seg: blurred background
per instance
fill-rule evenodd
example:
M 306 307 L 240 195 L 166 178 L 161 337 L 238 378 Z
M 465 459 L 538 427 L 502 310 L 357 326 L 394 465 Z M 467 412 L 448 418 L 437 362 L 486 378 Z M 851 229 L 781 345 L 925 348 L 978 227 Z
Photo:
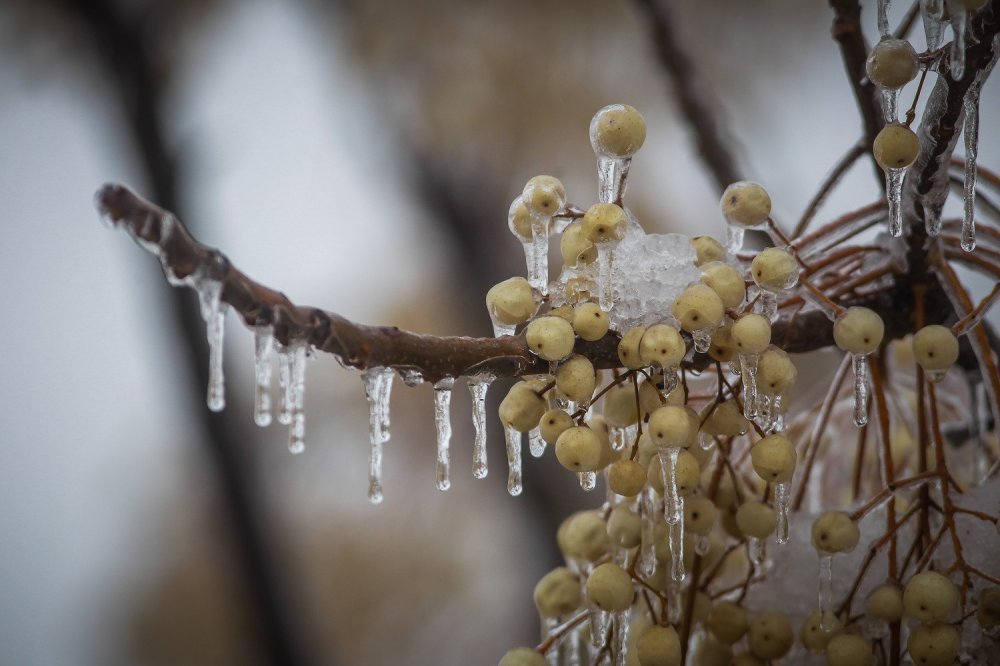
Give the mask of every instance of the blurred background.
M 508 497 L 501 433 L 492 430 L 488 479 L 472 478 L 470 404 L 461 381 L 453 402 L 453 486 L 446 494 L 434 489 L 432 389 L 395 384 L 384 504 L 366 501 L 367 407 L 359 376 L 322 356 L 307 369 L 307 451 L 291 457 L 281 425 L 258 430 L 252 422 L 252 336 L 231 316 L 226 341 L 227 409 L 213 416 L 203 404 L 207 356 L 193 292 L 169 289 L 152 257 L 98 223 L 91 197 L 104 181 L 119 181 L 179 215 L 202 242 L 222 248 L 237 266 L 260 282 L 353 319 L 433 333 L 489 335 L 483 297 L 490 284 L 524 271 L 522 250 L 506 229 L 507 206 L 529 177 L 546 172 L 564 180 L 571 201 L 586 207 L 596 199 L 596 169 L 586 130 L 593 112 L 609 102 L 632 103 L 648 120 L 648 140 L 633 164 L 628 201 L 648 230 L 722 235 L 717 185 L 703 168 L 675 103 L 671 81 L 657 61 L 648 13 L 635 3 L 601 0 L 421 1 L 9 0 L 0 7 L 0 273 L 9 323 L 1 328 L 0 451 L 0 664 L 492 664 L 512 645 L 536 643 L 538 627 L 530 592 L 539 576 L 558 562 L 554 529 L 572 509 L 598 504 L 551 457 L 526 460 L 525 494 Z M 661 0 L 690 59 L 690 73 L 725 127 L 740 175 L 766 184 L 786 229 L 799 215 L 827 171 L 860 135 L 860 123 L 830 29 L 828 6 L 787 0 Z M 821 212 L 820 221 L 878 198 L 870 163 L 861 161 Z M 1000 166 L 999 87 L 983 90 L 981 163 Z M 869 41 L 875 33 L 874 2 L 864 6 Z M 490 415 L 506 388 L 498 381 L 490 395 Z M 909 3 L 893 3 L 897 21 Z

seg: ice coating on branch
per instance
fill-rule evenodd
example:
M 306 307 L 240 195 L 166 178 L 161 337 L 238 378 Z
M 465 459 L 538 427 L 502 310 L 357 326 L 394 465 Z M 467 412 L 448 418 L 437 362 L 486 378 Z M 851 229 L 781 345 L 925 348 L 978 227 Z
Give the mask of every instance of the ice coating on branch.
M 475 430 L 475 438 L 473 452 L 473 474 L 476 479 L 486 478 L 488 472 L 486 444 L 487 433 L 485 400 L 489 386 L 494 381 L 495 375 L 488 373 L 484 373 L 467 378 L 468 386 L 472 400 L 472 418 Z
M 943 17 L 944 9 L 944 0 L 921 0 L 921 12 L 926 38 L 927 50 L 932 51 L 936 50 L 940 44 L 944 25 Z
M 889 213 L 889 231 L 891 236 L 898 237 L 902 235 L 902 192 L 903 184 L 908 168 L 885 168 L 886 190 L 886 194 Z
M 603 203 L 615 203 L 623 197 L 627 184 L 627 177 L 631 162 L 631 157 L 598 156 L 599 201 Z
M 443 492 L 450 488 L 450 443 L 452 432 L 450 416 L 450 407 L 454 378 L 446 377 L 434 384 L 434 414 L 437 442 L 436 479 L 436 487 Z
M 508 477 L 507 488 L 510 495 L 516 496 L 521 494 L 523 489 L 522 482 L 522 440 L 521 433 L 512 426 L 508 424 L 504 426 L 506 442 L 506 449 L 508 465 Z
M 965 118 L 963 131 L 965 151 L 964 164 L 964 182 L 963 187 L 964 209 L 961 236 L 961 248 L 969 253 L 974 250 L 976 245 L 975 226 L 975 214 L 977 171 L 979 108 L 980 89 L 977 81 L 970 87 L 963 101 L 965 114 Z
M 679 498 L 679 504 L 681 512 L 681 518 L 676 522 L 668 525 L 668 544 L 670 552 L 671 562 L 671 578 L 674 582 L 679 583 L 684 580 L 686 574 L 684 562 L 684 541 L 683 498 Z
M 640 494 L 639 498 L 641 511 L 641 543 L 637 571 L 644 577 L 652 576 L 656 567 L 655 544 L 655 529 L 657 517 L 661 513 L 657 510 L 653 488 L 647 486 Z
M 743 387 L 744 415 L 748 420 L 752 420 L 756 418 L 758 413 L 757 380 L 757 367 L 759 355 L 755 354 L 739 354 L 739 365 L 742 376 Z
M 974 483 L 978 484 L 986 480 L 989 470 L 990 458 L 988 433 L 989 429 L 989 411 L 985 383 L 977 373 L 971 372 L 967 374 L 967 379 L 970 397 L 969 424 L 970 438 L 975 448 L 972 458 L 972 472 L 971 477 Z
M 626 666 L 627 662 L 627 645 L 629 626 L 629 611 L 615 612 L 612 617 L 612 633 L 613 631 L 611 650 L 612 662 L 612 666 Z
M 869 373 L 868 356 L 864 354 L 854 354 L 852 358 L 855 379 L 854 396 L 855 401 L 854 414 L 854 422 L 857 427 L 863 427 L 868 423 Z
M 612 273 L 614 266 L 614 247 L 609 243 L 605 243 L 597 245 L 598 281 L 599 303 L 602 310 L 607 311 L 612 310 L 614 304 L 613 281 Z
M 759 566 L 763 563 L 766 556 L 765 542 L 762 539 L 748 535 L 747 540 L 748 556 L 750 560 L 755 566 Z
M 283 371 L 283 398 L 282 402 L 283 414 L 287 419 L 281 422 L 289 424 L 288 448 L 291 453 L 298 454 L 304 451 L 305 418 L 304 405 L 306 356 L 308 345 L 302 342 L 296 342 L 279 351 L 280 367 Z
M 882 86 L 878 86 L 881 94 L 884 117 L 886 123 L 893 123 L 897 122 L 898 114 L 898 108 L 899 88 L 886 88 Z
M 820 613 L 821 621 L 821 628 L 825 631 L 832 631 L 835 624 L 835 617 L 833 613 L 833 598 L 832 583 L 833 579 L 832 566 L 833 556 L 828 554 L 821 554 L 819 560 L 819 568 L 818 579 L 819 583 L 818 600 L 818 609 Z
M 877 13 L 878 29 L 881 36 L 884 37 L 889 36 L 888 10 L 891 0 L 877 0 Z
M 967 38 L 969 31 L 970 15 L 962 2 L 949 2 L 949 10 L 954 36 L 952 47 L 950 65 L 951 76 L 955 81 L 964 78 L 965 68 L 965 52 L 967 44 Z
M 255 340 L 254 355 L 255 392 L 254 407 L 254 422 L 261 427 L 267 427 L 272 421 L 270 388 L 271 380 L 271 357 L 274 344 L 273 327 L 269 325 L 259 325 L 254 327 Z
M 369 405 L 369 425 L 370 445 L 368 498 L 374 504 L 379 504 L 383 499 L 382 474 L 383 445 L 390 440 L 390 421 L 389 406 L 393 375 L 392 368 L 375 367 L 364 370 L 362 377 Z
M 789 522 L 790 492 L 791 486 L 790 482 L 784 482 L 774 485 L 774 500 L 777 517 L 776 536 L 776 541 L 782 545 L 788 543 L 789 537 Z
M 206 324 L 206 331 L 209 348 L 209 374 L 207 392 L 207 406 L 211 411 L 218 412 L 225 408 L 225 396 L 223 366 L 223 349 L 225 314 L 228 306 L 221 301 L 222 283 L 211 279 L 201 279 L 195 282 L 200 301 L 201 314 Z

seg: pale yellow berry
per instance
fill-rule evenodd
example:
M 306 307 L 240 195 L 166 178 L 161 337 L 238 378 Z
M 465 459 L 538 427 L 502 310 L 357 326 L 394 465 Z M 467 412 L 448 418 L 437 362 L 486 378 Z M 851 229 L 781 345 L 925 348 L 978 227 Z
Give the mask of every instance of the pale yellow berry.
M 869 616 L 888 622 L 893 622 L 902 618 L 903 609 L 902 593 L 896 585 L 888 583 L 876 587 L 869 596 L 866 606 L 866 611 Z
M 780 612 L 765 612 L 754 619 L 750 624 L 748 644 L 751 652 L 756 656 L 762 659 L 769 660 L 777 659 L 787 654 L 793 643 L 793 633 L 792 628 L 786 615 Z
M 934 571 L 924 571 L 913 576 L 905 586 L 903 594 L 903 605 L 905 614 L 925 622 L 945 619 L 957 606 L 959 596 L 955 585 L 946 577 Z
M 588 420 L 587 424 L 598 437 L 601 444 L 601 455 L 597 470 L 603 469 L 622 457 L 622 452 L 615 451 L 611 448 L 610 435 L 610 428 L 606 419 L 600 415 L 595 415 Z
M 730 647 L 709 636 L 697 644 L 694 655 L 694 666 L 731 666 L 731 661 L 734 657 Z
M 626 504 L 621 504 L 612 511 L 608 519 L 607 528 L 610 542 L 620 547 L 628 549 L 639 545 L 641 538 L 641 519 L 638 513 L 631 510 Z
M 721 325 L 724 314 L 724 307 L 722 301 L 717 293 L 705 284 L 697 283 L 686 288 L 675 300 L 672 307 L 672 312 L 674 317 L 685 331 L 691 332 L 714 328 Z
M 626 331 L 618 345 L 618 356 L 620 361 L 626 368 L 633 369 L 640 368 L 644 366 L 640 353 L 640 346 L 641 340 L 646 330 L 645 327 L 636 327 Z
M 622 208 L 615 204 L 607 203 L 599 203 L 591 206 L 586 212 L 583 218 L 582 223 L 585 238 L 594 244 L 598 245 L 608 243 L 615 243 L 623 239 L 627 230 L 627 218 Z
M 697 258 L 695 263 L 697 267 L 707 263 L 717 261 L 724 259 L 726 251 L 723 245 L 717 240 L 709 236 L 699 236 L 692 239 L 692 244 L 695 250 Z
M 831 638 L 827 644 L 825 650 L 829 666 L 869 666 L 872 662 L 872 646 L 870 642 L 857 634 L 841 633 Z
M 959 652 L 961 641 L 959 631 L 949 624 L 939 623 L 926 623 L 920 625 L 911 631 L 907 644 L 910 655 L 914 663 L 919 666 L 952 666 Z
M 731 324 L 726 324 L 715 329 L 712 333 L 708 354 L 713 359 L 720 362 L 730 362 L 736 352 L 736 348 L 731 335 L 732 328 Z
M 919 139 L 913 131 L 898 124 L 889 124 L 884 127 L 875 138 L 873 146 L 873 151 L 876 162 L 885 170 L 907 168 L 915 162 L 920 150 Z
M 747 227 L 752 227 L 764 223 L 769 217 L 771 210 L 771 199 L 765 188 L 757 183 L 749 181 L 739 181 L 728 186 L 720 199 L 720 208 L 725 218 L 729 223 Z
M 748 432 L 750 426 L 735 399 L 731 399 L 707 408 L 712 409 L 701 430 L 710 435 L 732 437 L 742 435 Z
M 915 78 L 920 68 L 915 50 L 907 40 L 884 37 L 871 50 L 866 64 L 866 68 L 869 79 L 877 85 L 889 89 L 898 89 L 904 86 Z
M 757 442 L 751 449 L 751 463 L 755 471 L 761 479 L 770 483 L 781 483 L 790 481 L 795 467 L 797 457 L 795 449 L 791 442 L 782 434 L 774 434 L 766 437 Z
M 529 385 L 523 381 L 512 387 L 501 403 L 498 410 L 500 419 L 503 424 L 512 426 L 516 430 L 520 432 L 528 432 L 538 425 L 547 407 L 546 401 Z
M 561 409 L 553 409 L 544 413 L 541 418 L 539 424 L 540 435 L 545 442 L 551 445 L 555 444 L 559 436 L 567 429 L 573 426 L 573 420 L 567 412 Z
M 647 629 L 640 637 L 637 643 L 637 654 L 639 666 L 680 666 L 682 657 L 680 640 L 676 631 L 672 626 L 663 627 L 659 626 L 654 626 Z
M 765 539 L 775 531 L 777 523 L 777 514 L 768 504 L 758 501 L 749 501 L 742 504 L 736 512 L 736 523 L 740 530 L 745 536 L 760 539 Z
M 500 323 L 511 326 L 521 324 L 529 320 L 538 308 L 530 285 L 524 277 L 512 277 L 491 287 L 486 296 L 487 309 L 492 319 Z
M 543 316 L 529 322 L 525 330 L 525 338 L 530 350 L 543 359 L 551 361 L 558 361 L 572 353 L 575 342 L 575 334 L 572 326 L 561 317 L 551 316 Z
M 575 402 L 583 402 L 591 400 L 596 384 L 596 373 L 592 363 L 588 358 L 580 355 L 573 355 L 561 363 L 555 373 L 556 388 L 567 398 Z
M 578 576 L 567 568 L 559 567 L 552 570 L 539 580 L 534 589 L 534 601 L 541 617 L 561 617 L 579 608 L 581 601 L 581 588 Z
M 588 599 L 599 608 L 607 612 L 619 612 L 627 610 L 632 603 L 633 595 L 632 581 L 628 573 L 616 564 L 612 563 L 606 563 L 600 565 L 593 570 L 586 582 L 586 591 Z
M 875 312 L 868 308 L 858 306 L 847 309 L 835 322 L 833 328 L 834 339 L 839 348 L 853 354 L 868 354 L 876 350 L 882 341 L 884 334 L 884 324 L 882 318 Z
M 607 313 L 600 308 L 598 304 L 591 302 L 579 304 L 575 309 L 572 325 L 574 330 L 578 336 L 587 341 L 595 341 L 600 339 L 608 332 L 610 323 Z
M 980 596 L 976 612 L 977 620 L 981 627 L 987 630 L 1000 626 L 1000 588 L 992 588 L 984 590 Z
M 928 325 L 916 332 L 912 339 L 912 346 L 914 358 L 924 371 L 937 373 L 947 371 L 956 361 L 959 354 L 959 342 L 950 328 L 939 325 Z
M 684 511 L 685 517 L 684 522 L 686 531 L 698 535 L 707 535 L 715 525 L 718 513 L 714 503 L 706 497 L 692 497 L 685 500 Z
M 602 108 L 594 116 L 591 122 L 589 131 L 592 147 L 597 155 L 609 157 L 629 157 L 635 154 L 642 146 L 646 137 L 646 124 L 641 114 L 632 106 L 621 104 L 614 104 Z
M 850 552 L 855 548 L 860 538 L 860 532 L 857 522 L 844 512 L 838 511 L 827 511 L 819 516 L 813 523 L 811 531 L 813 545 L 820 553 L 827 554 Z
M 560 252 L 565 264 L 572 267 L 594 263 L 597 257 L 597 248 L 586 238 L 581 221 L 575 221 L 565 228 L 560 239 Z
M 689 416 L 684 408 L 668 404 L 657 408 L 650 416 L 648 427 L 648 432 L 653 443 L 658 447 L 676 447 L 689 446 L 692 438 L 692 430 Z
M 735 309 L 744 301 L 746 294 L 746 288 L 744 280 L 741 274 L 731 266 L 720 261 L 714 261 L 701 266 L 702 275 L 700 280 L 717 293 L 726 309 Z
M 639 416 L 634 387 L 629 384 L 624 384 L 613 388 L 604 395 L 604 416 L 610 426 L 620 428 L 624 428 L 637 423 Z
M 701 470 L 696 458 L 687 451 L 680 451 L 675 470 L 675 476 L 678 495 L 684 497 L 693 493 L 697 488 L 700 481 Z M 650 461 L 647 476 L 647 480 L 651 487 L 662 496 L 664 492 L 663 479 L 660 456 L 653 456 Z
M 637 460 L 644 468 L 648 469 L 652 459 L 658 457 L 659 451 L 653 439 L 648 434 L 648 432 L 644 432 L 638 439 L 638 453 Z
M 527 182 L 522 193 L 521 198 L 529 213 L 539 218 L 550 218 L 565 205 L 566 197 L 565 188 L 559 179 L 551 176 L 543 175 L 534 177 Z
M 572 515 L 563 524 L 557 534 L 557 541 L 564 555 L 570 558 L 577 558 L 587 561 L 595 561 L 607 553 L 609 543 L 606 528 L 606 522 L 598 512 L 592 511 L 583 511 Z
M 799 639 L 808 650 L 815 652 L 821 652 L 825 649 L 831 638 L 839 632 L 842 626 L 841 620 L 830 611 L 826 612 L 825 625 L 829 628 L 825 628 L 821 612 L 816 610 L 804 622 L 799 633 Z
M 728 601 L 722 601 L 713 605 L 707 621 L 707 627 L 711 634 L 722 642 L 730 645 L 741 639 L 750 627 L 745 609 L 735 603 Z
M 548 666 L 548 662 L 544 656 L 532 648 L 526 647 L 518 647 L 507 652 L 500 660 L 498 666 Z
M 738 351 L 744 354 L 760 354 L 770 345 L 771 337 L 771 323 L 768 318 L 756 313 L 748 313 L 739 318 L 732 326 L 732 340 Z
M 570 471 L 579 472 L 594 471 L 598 468 L 601 456 L 601 442 L 597 435 L 587 426 L 574 426 L 563 431 L 557 439 L 555 447 L 556 456 L 559 462 Z
M 790 288 L 797 283 L 799 266 L 793 255 L 786 250 L 774 247 L 770 247 L 761 251 L 751 262 L 751 274 L 754 281 L 760 288 L 774 292 Z
M 647 379 L 639 383 L 639 401 L 640 409 L 644 419 L 664 403 L 661 399 L 661 394 L 654 382 Z
M 646 329 L 640 340 L 639 351 L 640 358 L 644 366 L 656 365 L 665 368 L 676 368 L 683 359 L 686 352 L 685 342 L 675 327 L 664 324 L 656 324 Z
M 608 484 L 613 492 L 626 497 L 633 497 L 639 494 L 646 482 L 646 469 L 636 461 L 624 459 L 615 462 L 608 468 Z
M 757 376 L 757 386 L 761 392 L 772 395 L 779 395 L 784 393 L 793 386 L 797 378 L 797 369 L 785 351 L 772 347 L 761 353 L 758 361 Z
M 745 652 L 733 656 L 732 660 L 728 666 L 765 666 L 764 662 L 751 653 Z
M 531 242 L 533 235 L 531 224 L 531 215 L 520 195 L 513 200 L 508 212 L 508 227 L 514 236 L 523 242 Z

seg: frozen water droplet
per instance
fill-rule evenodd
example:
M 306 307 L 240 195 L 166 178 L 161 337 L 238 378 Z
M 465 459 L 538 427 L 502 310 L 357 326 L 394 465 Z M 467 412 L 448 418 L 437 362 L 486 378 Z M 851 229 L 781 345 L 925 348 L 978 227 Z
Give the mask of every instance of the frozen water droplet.
M 745 230 L 743 226 L 732 223 L 727 223 L 727 247 L 728 253 L 734 255 L 741 250 L 744 242 Z
M 439 490 L 444 491 L 450 489 L 450 442 L 452 431 L 450 417 L 450 409 L 452 390 L 455 378 L 447 377 L 438 381 L 434 386 L 434 409 L 437 440 L 436 485 Z
M 889 36 L 888 9 L 891 0 L 878 0 L 877 5 L 877 13 L 878 29 L 881 36 L 884 37 Z
M 272 419 L 270 390 L 271 378 L 271 363 L 270 358 L 274 347 L 273 327 L 266 325 L 257 325 L 254 330 L 255 336 L 254 359 L 255 387 L 254 414 L 254 421 L 258 426 L 263 427 L 270 425 Z
M 528 432 L 529 442 L 529 451 L 532 456 L 536 458 L 543 456 L 546 449 L 547 444 L 541 435 L 539 426 Z
M 978 81 L 971 86 L 964 99 L 965 117 L 963 133 L 965 148 L 964 173 L 964 211 L 961 235 L 961 248 L 969 253 L 974 250 L 976 245 L 975 212 L 977 172 L 979 110 L 979 89 Z
M 308 344 L 303 342 L 295 342 L 289 346 L 285 353 L 288 357 L 288 373 L 287 400 L 289 411 L 289 428 L 288 449 L 293 454 L 298 454 L 304 451 L 305 418 L 304 405 L 305 381 L 305 367 Z
M 671 557 L 671 576 L 672 580 L 678 583 L 684 580 L 686 574 L 684 562 L 684 532 L 683 509 L 683 498 L 679 498 L 679 502 L 681 510 L 681 517 L 677 522 L 668 525 L 668 532 L 669 546 Z
M 588 472 L 582 472 L 578 473 L 578 477 L 580 485 L 583 490 L 588 492 L 594 490 L 596 486 L 596 473 L 592 471 Z
M 886 192 L 889 215 L 889 232 L 891 236 L 898 237 L 902 235 L 902 226 L 901 203 L 903 182 L 908 168 L 889 168 L 885 170 L 886 182 Z
M 223 364 L 223 347 L 225 314 L 228 306 L 221 302 L 222 283 L 216 280 L 202 279 L 197 282 L 197 289 L 200 299 L 201 313 L 206 325 L 206 330 L 209 349 L 209 375 L 207 393 L 207 406 L 211 411 L 218 412 L 225 408 L 225 398 Z
M 472 417 L 475 430 L 475 441 L 473 451 L 473 474 L 476 479 L 486 478 L 488 472 L 486 444 L 487 433 L 485 400 L 489 386 L 495 380 L 495 374 L 485 373 L 468 378 L 468 386 L 471 395 L 473 410 Z
M 867 355 L 861 354 L 855 354 L 853 357 L 853 363 L 855 378 L 854 399 L 855 397 L 854 420 L 857 427 L 862 427 L 866 425 L 868 421 L 868 407 L 869 391 L 868 378 L 869 372 L 868 359 Z
M 777 316 L 778 304 L 777 293 L 766 289 L 761 289 L 759 293 L 759 297 L 756 302 L 754 308 L 755 312 L 767 318 L 768 320 L 774 322 Z
M 752 421 L 757 415 L 757 382 L 756 378 L 757 372 L 758 354 L 739 354 L 739 362 L 742 374 L 744 410 L 744 417 Z
M 627 177 L 631 162 L 631 157 L 598 156 L 599 200 L 603 203 L 617 203 L 624 195 L 627 184 Z
M 790 490 L 791 486 L 790 482 L 777 483 L 774 487 L 774 499 L 777 516 L 776 541 L 780 544 L 787 544 L 789 540 L 789 524 Z
M 821 618 L 821 628 L 825 631 L 832 631 L 835 625 L 835 617 L 832 611 L 833 598 L 832 587 L 833 570 L 832 563 L 833 560 L 832 555 L 821 555 L 819 559 L 819 582 L 818 607 Z
M 599 302 L 600 308 L 606 312 L 610 311 L 614 305 L 613 284 L 612 274 L 614 258 L 614 248 L 612 243 L 603 243 L 597 245 L 598 259 L 598 282 Z
M 399 368 L 397 371 L 401 378 L 405 386 L 412 388 L 421 384 L 424 382 L 424 378 L 420 370 L 415 368 Z
M 695 350 L 700 353 L 706 353 L 709 349 L 711 345 L 711 340 L 714 330 L 710 328 L 696 330 L 692 332 L 692 337 L 694 344 Z
M 943 15 L 943 0 L 921 0 L 921 10 L 926 39 L 927 49 L 930 52 L 935 51 L 940 45 L 944 23 L 942 19 Z
M 612 617 L 612 643 L 611 648 L 612 666 L 626 666 L 627 662 L 627 645 L 629 626 L 629 610 L 619 612 L 615 612 Z
M 508 466 L 508 481 L 507 486 L 509 494 L 513 496 L 520 495 L 523 489 L 522 484 L 521 433 L 510 425 L 504 425 Z
M 708 535 L 696 535 L 694 538 L 694 549 L 696 554 L 700 556 L 706 555 L 710 548 L 711 542 Z
M 383 445 L 390 440 L 390 422 L 389 405 L 392 385 L 393 373 L 392 368 L 376 367 L 365 370 L 362 376 L 369 405 L 369 423 L 370 445 L 368 498 L 374 504 L 379 504 L 383 499 L 382 474 Z
M 748 555 L 750 560 L 755 566 L 759 566 L 763 563 L 766 556 L 765 542 L 761 539 L 751 536 L 747 536 Z
M 680 447 L 665 448 L 658 451 L 661 465 L 661 473 L 664 489 L 664 517 L 668 525 L 675 525 L 683 519 L 683 504 L 678 493 L 676 468 Z
M 951 76 L 955 81 L 962 79 L 965 73 L 965 52 L 967 44 L 967 37 L 969 30 L 970 14 L 961 2 L 953 2 L 948 4 L 954 36 L 952 47 L 950 65 Z

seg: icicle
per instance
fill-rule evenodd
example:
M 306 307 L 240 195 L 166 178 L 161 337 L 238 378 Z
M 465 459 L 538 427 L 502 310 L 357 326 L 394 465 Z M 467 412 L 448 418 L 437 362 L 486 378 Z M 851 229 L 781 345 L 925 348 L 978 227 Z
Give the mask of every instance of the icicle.
M 538 458 L 544 454 L 547 445 L 544 439 L 542 438 L 539 427 L 536 427 L 528 432 L 529 440 L 529 449 L 530 453 L 533 457 Z
M 627 662 L 627 644 L 629 625 L 629 610 L 619 612 L 615 612 L 612 617 L 612 630 L 613 632 L 611 650 L 612 666 L 626 666 Z
M 739 361 L 742 374 L 744 410 L 744 416 L 749 420 L 755 419 L 758 413 L 757 400 L 757 382 L 756 378 L 757 372 L 758 354 L 739 354 Z
M 475 440 L 473 452 L 473 474 L 476 479 L 486 478 L 488 472 L 486 444 L 487 433 L 485 401 L 489 386 L 495 380 L 495 375 L 488 373 L 484 373 L 467 378 L 468 386 L 472 398 L 473 410 L 472 416 L 475 429 Z
M 891 0 L 878 0 L 877 6 L 878 26 L 879 33 L 882 37 L 886 37 L 890 35 L 888 17 L 888 10 Z
M 630 168 L 631 158 L 627 157 L 598 156 L 599 200 L 603 203 L 616 203 L 623 197 L 627 183 L 627 176 Z
M 450 405 L 454 378 L 446 377 L 434 384 L 434 409 L 437 440 L 436 483 L 438 490 L 445 491 L 450 488 L 450 442 L 452 431 L 450 417 Z
M 971 476 L 973 483 L 978 484 L 986 480 L 989 470 L 989 443 L 987 438 L 989 427 L 989 408 L 985 384 L 978 374 L 968 373 L 970 400 L 969 421 L 970 438 L 975 448 L 972 454 L 972 472 Z
M 676 473 L 676 466 L 680 451 L 680 447 L 670 447 L 658 451 L 661 467 L 661 476 L 664 488 L 664 517 L 668 525 L 676 524 L 682 520 L 683 514 L 683 505 L 678 493 Z
M 695 350 L 699 353 L 705 353 L 709 350 L 714 329 L 708 328 L 691 332 Z
M 756 303 L 754 310 L 772 322 L 776 319 L 778 302 L 777 293 L 766 289 L 761 289 L 759 298 Z
M 969 30 L 970 15 L 962 2 L 951 2 L 949 8 L 954 36 L 950 64 L 951 78 L 956 81 L 962 79 L 965 73 L 965 51 L 967 44 L 967 37 Z
M 933 52 L 939 47 L 943 28 L 943 0 L 921 0 L 921 10 L 926 39 L 927 48 L 928 52 Z
M 641 493 L 640 497 L 641 505 L 641 536 L 640 555 L 637 569 L 641 576 L 646 577 L 652 576 L 656 568 L 655 541 L 655 534 L 656 518 L 658 514 L 652 489 L 647 486 Z
M 711 546 L 711 541 L 708 535 L 699 535 L 694 536 L 694 550 L 697 555 L 702 556 L 707 554 Z
M 283 425 L 287 425 L 291 423 L 291 399 L 290 362 L 290 357 L 286 350 L 280 350 L 278 354 L 279 368 L 279 386 L 281 390 L 281 400 L 278 418 L 279 423 Z
M 680 584 L 672 580 L 668 580 L 667 584 L 668 606 L 668 622 L 675 625 L 680 622 L 683 608 L 683 597 Z
M 222 283 L 216 280 L 205 279 L 197 281 L 197 289 L 200 299 L 202 317 L 206 323 L 209 352 L 209 375 L 207 393 L 207 406 L 211 411 L 218 412 L 225 408 L 225 398 L 223 364 L 223 347 L 225 314 L 228 306 L 221 302 Z
M 899 88 L 891 88 L 893 89 L 878 86 L 881 93 L 884 118 L 887 124 L 893 124 L 898 122 L 898 108 Z
M 740 362 L 738 355 L 734 355 L 729 363 L 729 371 L 731 375 L 735 376 L 739 376 L 742 374 L 742 370 Z
M 376 505 L 383 500 L 382 479 L 382 461 L 384 444 L 390 440 L 390 425 L 389 404 L 392 385 L 393 373 L 391 368 L 376 367 L 365 370 L 362 376 L 369 404 L 370 426 L 369 488 L 368 495 L 370 501 Z
M 305 342 L 295 342 L 285 351 L 289 358 L 289 381 L 288 388 L 289 420 L 289 428 L 288 449 L 293 454 L 298 454 L 304 452 L 305 416 L 304 406 L 306 353 L 308 346 Z
M 270 359 L 273 348 L 273 327 L 269 325 L 259 325 L 254 328 L 255 337 L 254 360 L 255 383 L 254 422 L 261 427 L 267 427 L 272 422 L 270 389 L 271 379 L 271 364 Z
M 768 430 L 772 432 L 782 432 L 785 428 L 784 418 L 781 410 L 782 402 L 782 395 L 775 395 L 770 399 L 768 425 Z
M 760 566 L 764 561 L 766 554 L 764 540 L 755 537 L 749 536 L 747 538 L 748 554 L 750 561 L 756 566 Z
M 570 632 L 565 645 L 565 659 L 562 666 L 581 666 L 581 653 L 580 651 L 582 640 L 583 625 L 579 625 Z
M 610 311 L 614 304 L 612 273 L 614 256 L 615 243 L 597 243 L 598 263 L 598 282 L 599 304 L 600 308 L 606 312 Z
M 684 532 L 683 509 L 683 498 L 680 498 L 679 502 L 681 509 L 681 519 L 672 524 L 668 524 L 668 536 L 671 561 L 671 579 L 678 583 L 684 580 L 686 574 L 684 562 Z
M 938 205 L 929 205 L 924 207 L 925 225 L 925 229 L 927 234 L 932 237 L 936 237 L 940 235 L 942 227 L 942 207 Z
M 727 223 L 727 249 L 728 253 L 734 255 L 741 250 L 744 242 L 745 230 L 743 226 L 732 223 Z
M 596 473 L 592 471 L 588 472 L 582 472 L 578 473 L 578 477 L 581 488 L 585 491 L 591 491 L 595 489 L 596 485 Z
M 530 256 L 526 248 L 526 255 L 528 262 L 528 281 L 531 286 L 544 296 L 548 294 L 548 264 L 549 224 L 550 218 L 537 218 L 532 220 L 532 237 L 531 244 L 532 248 Z
M 604 637 L 607 630 L 609 619 L 609 614 L 603 611 L 587 597 L 584 587 L 584 597 L 587 601 L 588 616 L 590 632 L 590 642 L 593 647 L 598 648 L 604 645 Z M 585 582 L 592 570 L 592 565 L 588 563 L 581 577 L 581 584 L 585 586 Z
M 908 168 L 885 168 L 887 199 L 889 214 L 889 231 L 891 236 L 898 237 L 902 235 L 902 227 L 901 204 L 903 182 Z
M 504 425 L 508 466 L 508 481 L 507 486 L 509 494 L 513 496 L 521 495 L 522 489 L 521 433 L 510 425 Z
M 853 354 L 853 361 L 855 380 L 854 396 L 855 400 L 854 417 L 854 421 L 857 427 L 862 427 L 866 425 L 868 421 L 868 404 L 869 394 L 868 377 L 869 373 L 868 358 L 866 354 Z
M 774 485 L 774 497 L 775 507 L 777 514 L 776 541 L 780 544 L 786 544 L 789 540 L 789 524 L 788 520 L 789 516 L 790 492 L 790 482 L 783 482 Z
M 821 620 L 821 628 L 825 631 L 832 631 L 835 624 L 835 617 L 832 611 L 833 596 L 832 591 L 832 555 L 821 555 L 819 559 L 819 583 L 818 604 Z
M 964 129 L 963 129 L 965 149 L 964 178 L 964 211 L 961 238 L 961 248 L 967 252 L 972 252 L 976 248 L 975 227 L 975 203 L 976 197 L 979 109 L 979 86 L 977 80 L 968 91 L 964 99 L 965 114 Z
M 559 619 L 555 617 L 542 617 L 541 622 L 540 639 L 543 643 L 549 636 L 559 625 Z M 558 642 L 550 646 L 545 656 L 547 663 L 551 666 L 560 666 L 561 661 L 560 658 L 561 646 Z
M 424 383 L 424 378 L 420 370 L 413 368 L 399 368 L 397 371 L 405 386 L 412 388 Z
M 664 396 L 669 396 L 672 392 L 676 390 L 680 383 L 678 376 L 678 369 L 675 367 L 671 368 L 664 368 L 662 378 L 663 378 L 661 391 Z

